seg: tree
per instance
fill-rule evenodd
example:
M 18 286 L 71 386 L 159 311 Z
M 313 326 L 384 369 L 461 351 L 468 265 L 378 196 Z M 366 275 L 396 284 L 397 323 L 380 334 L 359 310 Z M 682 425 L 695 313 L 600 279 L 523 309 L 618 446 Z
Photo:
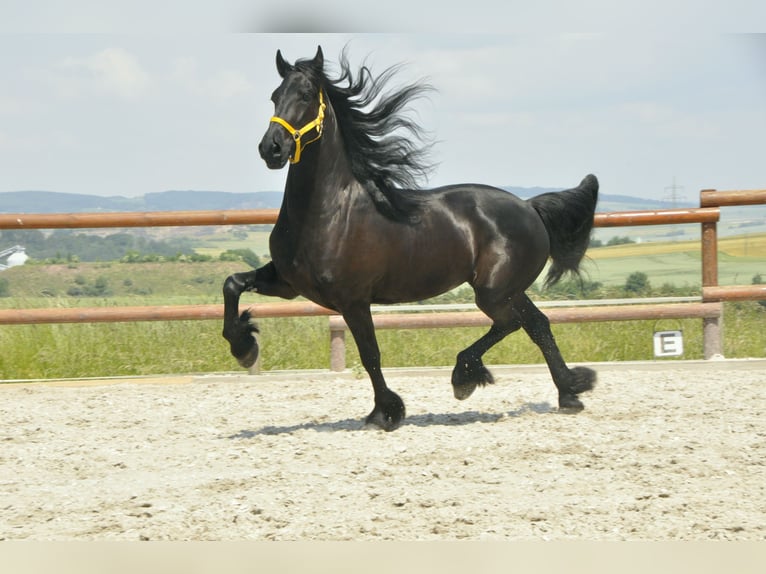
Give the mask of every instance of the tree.
M 108 280 L 104 276 L 100 276 L 95 280 L 92 291 L 93 296 L 106 296 L 111 295 L 111 290 L 109 289 Z
M 76 285 L 70 287 L 67 291 L 67 295 L 74 297 L 107 297 L 111 296 L 113 292 L 109 287 L 108 279 L 103 276 L 98 276 L 92 284 L 88 284 L 86 280 L 81 276 L 78 276 L 75 280 Z
M 232 249 L 222 252 L 219 256 L 219 260 L 224 261 L 243 261 L 253 268 L 257 268 L 261 266 L 261 259 L 250 249 Z
M 642 272 L 633 272 L 628 277 L 625 284 L 624 289 L 627 293 L 635 295 L 642 294 L 650 291 L 651 287 L 647 274 Z
M 620 236 L 614 236 L 607 242 L 607 246 L 611 246 L 636 243 L 636 242 L 627 236 L 618 237 Z

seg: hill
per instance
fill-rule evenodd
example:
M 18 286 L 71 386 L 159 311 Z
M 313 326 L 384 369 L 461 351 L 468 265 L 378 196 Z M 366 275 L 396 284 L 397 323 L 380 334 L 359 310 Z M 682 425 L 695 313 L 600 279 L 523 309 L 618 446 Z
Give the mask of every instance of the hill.
M 87 212 L 123 212 L 144 211 L 260 209 L 277 208 L 281 205 L 282 192 L 272 192 L 234 193 L 213 191 L 173 190 L 146 194 L 133 198 L 118 196 L 102 196 L 44 191 L 17 191 L 0 193 L 0 213 L 64 213 Z
M 0 213 L 48 213 L 150 211 L 191 210 L 267 209 L 281 207 L 282 192 L 267 191 L 240 193 L 214 191 L 174 190 L 155 192 L 132 198 L 120 196 L 101 196 L 71 193 L 29 190 L 21 191 L 0 192 Z M 598 211 L 608 211 L 650 209 L 665 209 L 669 205 L 660 201 L 621 195 L 601 193 Z M 502 186 L 503 189 L 525 199 L 544 193 L 559 190 L 555 188 Z M 693 207 L 691 203 L 681 207 Z

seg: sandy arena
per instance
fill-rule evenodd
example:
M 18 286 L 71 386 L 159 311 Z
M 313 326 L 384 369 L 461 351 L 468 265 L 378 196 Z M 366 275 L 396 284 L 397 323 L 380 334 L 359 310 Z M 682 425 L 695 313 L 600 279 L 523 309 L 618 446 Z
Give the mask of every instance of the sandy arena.
M 403 426 L 393 433 L 362 429 L 362 421 L 373 405 L 370 383 L 349 373 L 286 373 L 0 385 L 0 540 L 581 540 L 766 540 L 766 360 L 746 361 L 676 362 L 595 365 L 600 377 L 596 390 L 583 396 L 587 409 L 579 415 L 557 414 L 555 389 L 544 367 L 494 367 L 497 383 L 458 403 L 452 396 L 448 369 L 388 371 L 388 384 L 403 397 L 409 413 Z

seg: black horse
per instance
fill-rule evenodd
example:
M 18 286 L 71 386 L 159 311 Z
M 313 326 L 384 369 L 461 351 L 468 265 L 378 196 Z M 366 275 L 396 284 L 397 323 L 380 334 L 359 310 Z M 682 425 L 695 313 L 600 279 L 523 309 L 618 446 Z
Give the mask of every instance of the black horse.
M 588 174 L 576 189 L 540 195 L 525 201 L 503 190 L 476 184 L 455 185 L 429 190 L 416 190 L 416 181 L 428 171 L 421 128 L 406 116 L 407 104 L 431 88 L 418 82 L 389 92 L 385 86 L 397 68 L 390 68 L 376 79 L 365 66 L 354 77 L 344 51 L 340 59 L 341 74 L 335 79 L 327 78 L 321 46 L 313 59 L 298 60 L 291 66 L 277 51 L 276 66 L 282 81 L 271 97 L 276 111 L 258 149 L 269 169 L 281 169 L 290 160 L 282 206 L 270 237 L 271 262 L 260 268 L 228 277 L 223 286 L 225 309 L 223 333 L 241 366 L 251 366 L 259 355 L 250 312 L 238 313 L 239 297 L 245 290 L 288 299 L 302 296 L 342 314 L 354 338 L 374 390 L 374 407 L 366 422 L 391 431 L 399 426 L 406 414 L 402 399 L 387 387 L 381 368 L 381 359 L 370 310 L 370 304 L 409 302 L 436 296 L 467 282 L 474 288 L 476 305 L 494 321 L 488 332 L 459 354 L 451 379 L 455 398 L 468 399 L 476 387 L 494 382 L 481 360 L 486 351 L 513 331 L 523 328 L 543 353 L 558 392 L 559 410 L 576 413 L 584 408 L 577 395 L 593 388 L 596 372 L 584 367 L 568 368 L 551 333 L 549 320 L 524 293 L 552 258 L 545 283 L 554 284 L 565 272 L 577 272 L 589 241 L 598 192 L 597 177 Z

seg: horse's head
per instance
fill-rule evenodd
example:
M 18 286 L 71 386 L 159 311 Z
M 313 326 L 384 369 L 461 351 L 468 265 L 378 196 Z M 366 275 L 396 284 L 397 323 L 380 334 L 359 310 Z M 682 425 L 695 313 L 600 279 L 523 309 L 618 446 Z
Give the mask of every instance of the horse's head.
M 281 169 L 289 160 L 293 163 L 298 163 L 305 146 L 321 137 L 325 106 L 319 80 L 323 74 L 324 57 L 320 46 L 313 60 L 301 60 L 292 65 L 285 61 L 278 49 L 276 56 L 276 66 L 282 81 L 271 97 L 275 107 L 275 112 L 270 124 L 259 145 L 259 153 L 270 169 Z

